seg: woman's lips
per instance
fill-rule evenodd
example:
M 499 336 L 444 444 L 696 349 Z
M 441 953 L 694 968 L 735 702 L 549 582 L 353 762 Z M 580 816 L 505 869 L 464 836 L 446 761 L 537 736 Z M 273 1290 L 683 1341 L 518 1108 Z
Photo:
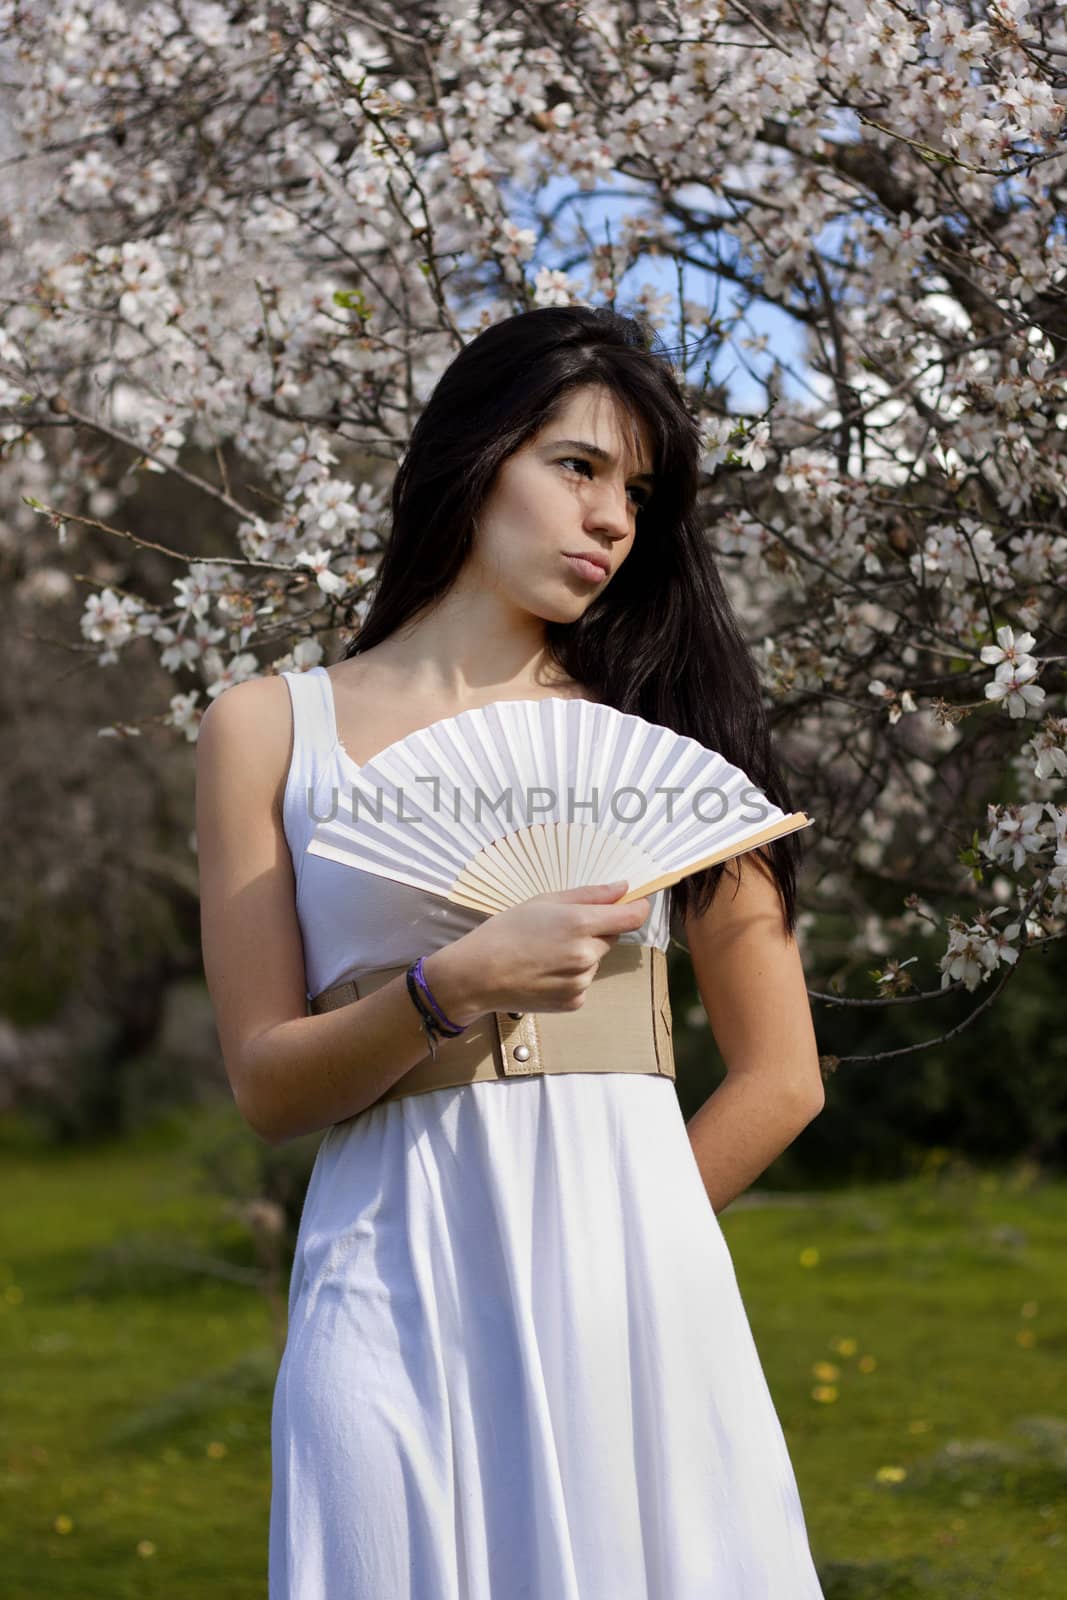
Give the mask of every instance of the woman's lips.
M 601 582 L 607 575 L 604 569 L 597 563 L 579 556 L 565 555 L 564 557 L 572 567 L 576 571 L 583 577 L 590 581 Z

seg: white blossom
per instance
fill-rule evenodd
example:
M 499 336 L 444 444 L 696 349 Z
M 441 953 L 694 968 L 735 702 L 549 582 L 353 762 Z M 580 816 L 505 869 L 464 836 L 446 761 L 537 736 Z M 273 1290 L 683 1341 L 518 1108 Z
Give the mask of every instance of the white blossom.
M 182 733 L 189 742 L 195 742 L 199 728 L 199 715 L 196 703 L 199 698 L 199 691 L 193 690 L 189 692 L 171 696 L 169 703 L 169 711 L 164 719 L 166 723 Z
M 81 619 L 81 630 L 85 638 L 94 643 L 104 643 L 109 647 L 97 658 L 100 666 L 118 661 L 118 649 L 135 636 L 135 621 L 144 609 L 143 603 L 136 597 L 128 595 L 120 596 L 107 587 L 99 594 L 90 595 L 86 600 Z
M 329 565 L 333 552 L 323 547 L 317 547 L 312 549 L 298 551 L 294 558 L 297 565 L 306 565 L 314 572 L 319 586 L 325 594 L 336 594 L 344 591 L 344 579 L 331 571 Z
M 997 644 L 984 646 L 981 651 L 981 660 L 986 663 L 993 664 L 1008 662 L 1015 666 L 1027 667 L 1034 659 L 1027 654 L 1035 643 L 1035 636 L 1028 632 L 1022 632 L 1017 639 L 1011 626 L 1002 626 L 997 629 Z
M 652 324 L 694 417 L 702 526 L 794 762 L 798 801 L 813 815 L 810 928 L 849 911 L 849 955 L 876 954 L 889 989 L 916 927 L 945 940 L 942 980 L 974 983 L 1016 957 L 1023 937 L 1067 914 L 1064 812 L 1044 810 L 1067 778 L 1067 738 L 1057 598 L 1067 591 L 1067 375 L 1048 323 L 1067 281 L 1067 248 L 1049 175 L 1067 117 L 1059 71 L 1067 52 L 1067 14 L 1013 0 L 982 7 L 834 0 L 812 28 L 793 8 L 732 9 L 722 0 L 675 0 L 668 26 L 601 0 L 562 20 L 552 7 L 493 16 L 463 0 L 403 17 L 406 40 L 343 5 L 234 8 L 214 0 L 127 6 L 112 0 L 0 1 L 0 18 L 19 82 L 8 111 L 21 160 L 5 192 L 4 314 L 0 337 L 0 552 L 16 572 L 15 607 L 59 602 L 58 564 L 96 591 L 80 616 L 83 648 L 102 664 L 154 655 L 175 681 L 166 726 L 191 742 L 204 703 L 247 675 L 318 664 L 344 594 L 347 626 L 366 618 L 389 529 L 393 479 L 419 413 L 459 345 L 523 307 L 615 304 Z M 977 842 L 976 871 L 922 915 L 857 904 L 856 863 L 906 887 L 909 872 L 950 884 L 958 839 Z M 1048 894 L 1023 929 L 1022 906 L 1051 864 Z M 972 764 L 958 747 L 979 735 L 990 756 Z M 983 907 L 1014 908 L 1001 933 Z M 135 738 L 139 728 L 116 721 L 103 735 Z
M 962 980 L 966 988 L 973 991 L 1002 962 L 1012 965 L 1017 963 L 1019 952 L 1015 942 L 1021 931 L 1021 924 L 1013 923 L 1001 930 L 992 926 L 992 917 L 1008 913 L 1008 907 L 1001 905 L 984 914 L 984 921 L 965 926 L 957 919 L 950 932 L 948 948 L 940 963 L 942 972 L 941 988 L 947 988 L 951 982 Z
M 240 653 L 232 658 L 227 665 L 218 651 L 213 648 L 204 653 L 204 668 L 209 680 L 206 691 L 209 697 L 214 698 L 236 683 L 258 675 L 257 671 L 258 663 L 255 656 L 249 652 Z
M 1045 701 L 1045 690 L 1033 682 L 1033 669 L 1027 666 L 1014 668 L 1010 664 L 998 668 L 995 680 L 985 686 L 985 695 L 989 700 L 1001 702 L 1003 707 L 1012 718 L 1024 718 L 1028 716 L 1031 708 L 1038 708 Z

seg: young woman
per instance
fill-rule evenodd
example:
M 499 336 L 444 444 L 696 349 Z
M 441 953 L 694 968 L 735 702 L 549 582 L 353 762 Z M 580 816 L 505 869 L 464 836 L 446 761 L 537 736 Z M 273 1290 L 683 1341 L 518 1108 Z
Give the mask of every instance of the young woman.
M 795 938 L 796 836 L 623 906 L 619 883 L 541 896 L 490 917 L 305 852 L 316 820 L 357 769 L 394 741 L 456 713 L 502 701 L 579 698 L 611 705 L 695 738 L 742 768 L 783 811 L 793 810 L 772 753 L 756 673 L 695 516 L 700 432 L 642 324 L 602 309 L 535 309 L 487 329 L 452 361 L 420 417 L 394 483 L 391 536 L 365 623 L 336 665 L 241 682 L 214 702 L 200 725 L 198 823 L 205 965 L 236 1105 L 253 1129 L 273 1144 L 324 1131 L 305 1199 L 290 1289 L 288 1340 L 273 1399 L 270 1600 L 821 1600 L 795 1479 L 716 1214 L 784 1149 L 823 1104 L 815 1040 Z M 687 1127 L 659 1051 L 621 1070 L 640 1011 L 614 1016 L 596 982 L 602 962 L 663 960 L 672 924 L 686 939 L 727 1077 Z M 407 1092 L 412 1071 L 441 1070 L 431 1045 L 536 1022 L 544 1029 L 592 1006 L 582 1054 L 546 1070 L 493 1078 Z

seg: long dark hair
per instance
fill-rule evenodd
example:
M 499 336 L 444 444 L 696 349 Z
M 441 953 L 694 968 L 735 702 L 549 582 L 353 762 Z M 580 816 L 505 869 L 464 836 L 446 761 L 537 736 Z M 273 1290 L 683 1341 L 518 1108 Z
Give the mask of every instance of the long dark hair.
M 546 646 L 556 664 L 595 699 L 692 737 L 741 768 L 783 812 L 794 810 L 774 753 L 755 666 L 696 515 L 701 433 L 667 362 L 654 348 L 656 332 L 643 321 L 603 308 L 569 305 L 524 311 L 490 326 L 462 349 L 443 373 L 415 425 L 392 487 L 392 529 L 373 585 L 370 609 L 340 658 L 347 659 L 379 644 L 450 589 L 471 550 L 477 517 L 501 463 L 555 417 L 574 388 L 596 384 L 612 390 L 630 415 L 642 418 L 653 440 L 655 484 L 627 558 L 609 584 L 574 623 L 546 621 Z M 787 933 L 795 932 L 799 838 L 793 833 L 758 850 L 776 883 Z M 671 889 L 671 918 L 706 911 L 725 868 L 721 863 L 685 878 Z

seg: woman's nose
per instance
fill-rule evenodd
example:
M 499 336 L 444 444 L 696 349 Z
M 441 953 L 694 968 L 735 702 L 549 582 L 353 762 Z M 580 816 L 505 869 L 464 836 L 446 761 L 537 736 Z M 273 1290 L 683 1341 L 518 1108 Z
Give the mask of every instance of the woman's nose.
M 631 531 L 631 506 L 625 486 L 619 487 L 604 485 L 600 489 L 594 505 L 589 514 L 589 518 L 595 526 L 601 527 L 613 536 L 622 537 Z

